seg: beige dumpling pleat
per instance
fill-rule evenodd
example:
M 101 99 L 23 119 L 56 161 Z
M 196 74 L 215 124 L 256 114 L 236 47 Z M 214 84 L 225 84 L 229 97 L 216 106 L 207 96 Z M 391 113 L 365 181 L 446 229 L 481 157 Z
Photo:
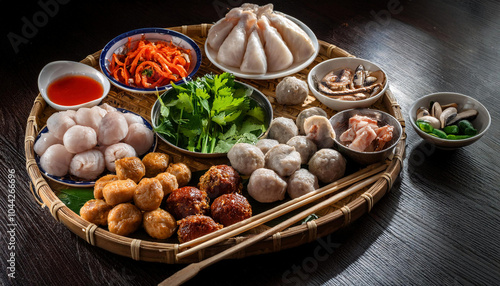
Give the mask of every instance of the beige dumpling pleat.
M 244 57 L 240 69 L 242 72 L 259 74 L 266 73 L 267 69 L 267 61 L 266 56 L 263 45 L 259 37 L 258 33 L 255 28 L 251 33 L 249 37 Z
M 273 72 L 282 70 L 287 68 L 291 66 L 293 62 L 293 56 L 281 36 L 276 29 L 269 24 L 269 19 L 263 14 L 257 23 L 263 40 L 265 53 L 267 57 L 268 71 Z

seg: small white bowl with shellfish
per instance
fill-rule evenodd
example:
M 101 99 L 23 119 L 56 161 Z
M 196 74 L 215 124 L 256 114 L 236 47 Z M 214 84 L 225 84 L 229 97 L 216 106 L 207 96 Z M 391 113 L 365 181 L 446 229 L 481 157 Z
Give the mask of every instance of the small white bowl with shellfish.
M 322 103 L 332 109 L 338 111 L 355 108 L 365 108 L 372 105 L 381 98 L 388 88 L 388 76 L 378 65 L 367 60 L 350 57 L 342 57 L 324 61 L 315 66 L 309 73 L 307 81 L 310 89 L 314 96 Z

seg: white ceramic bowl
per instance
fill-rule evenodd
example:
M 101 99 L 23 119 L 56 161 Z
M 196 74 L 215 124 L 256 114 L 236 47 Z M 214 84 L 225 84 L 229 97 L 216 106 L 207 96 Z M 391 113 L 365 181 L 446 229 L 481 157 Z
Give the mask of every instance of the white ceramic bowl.
M 388 87 L 388 75 L 384 70 L 377 65 L 369 61 L 363 59 L 348 57 L 341 57 L 328 60 L 322 62 L 317 65 L 309 72 L 307 81 L 308 81 L 309 88 L 315 97 L 322 103 L 331 109 L 339 111 L 347 109 L 358 108 L 365 108 L 374 104 L 386 91 Z M 360 64 L 363 64 L 366 70 L 371 71 L 382 70 L 387 78 L 382 89 L 379 93 L 364 100 L 350 101 L 331 98 L 318 91 L 317 86 L 314 79 L 316 78 L 320 80 L 328 73 L 332 71 L 340 71 L 341 69 L 348 68 L 354 71 Z
M 449 92 L 440 92 L 427 95 L 414 102 L 409 112 L 409 115 L 411 124 L 419 136 L 441 149 L 457 149 L 472 144 L 481 138 L 489 128 L 491 123 L 491 117 L 488 111 L 480 102 L 473 98 L 464 94 Z M 467 139 L 455 140 L 444 139 L 433 136 L 421 130 L 416 124 L 416 114 L 419 107 L 429 107 L 431 101 L 437 101 L 442 105 L 452 103 L 457 103 L 459 112 L 466 109 L 476 109 L 478 113 L 477 117 L 471 121 L 474 127 L 478 130 L 478 134 Z
M 100 68 L 113 85 L 117 87 L 133 93 L 154 93 L 156 90 L 161 91 L 171 88 L 171 84 L 166 85 L 155 88 L 139 88 L 126 85 L 118 81 L 110 74 L 108 70 L 112 56 L 115 53 L 120 54 L 124 52 L 126 45 L 130 37 L 132 48 L 136 43 L 142 39 L 145 39 L 153 42 L 160 41 L 171 42 L 175 45 L 190 50 L 190 57 L 191 63 L 186 80 L 190 80 L 198 70 L 201 64 L 202 58 L 200 49 L 196 43 L 190 38 L 178 32 L 161 28 L 141 28 L 124 33 L 116 37 L 106 44 L 101 53 L 99 61 Z M 174 83 L 177 84 L 184 81 L 180 80 Z
M 57 61 L 47 64 L 41 71 L 38 78 L 38 88 L 44 100 L 52 107 L 57 110 L 62 110 L 77 109 L 83 107 L 91 107 L 99 104 L 107 95 L 110 89 L 110 84 L 106 77 L 102 73 L 90 66 L 79 62 L 67 61 Z M 83 75 L 88 76 L 100 83 L 103 88 L 103 93 L 99 98 L 88 102 L 77 105 L 66 106 L 57 104 L 50 100 L 47 94 L 47 89 L 50 83 L 58 79 L 70 75 Z

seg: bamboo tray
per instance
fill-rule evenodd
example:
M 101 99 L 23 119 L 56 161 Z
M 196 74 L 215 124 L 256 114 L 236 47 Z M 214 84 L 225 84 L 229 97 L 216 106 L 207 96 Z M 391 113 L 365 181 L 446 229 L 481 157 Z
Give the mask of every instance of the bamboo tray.
M 172 264 L 177 263 L 189 263 L 201 261 L 243 241 L 253 235 L 248 233 L 228 239 L 223 242 L 200 251 L 196 254 L 179 259 L 175 258 L 179 250 L 179 244 L 175 242 L 119 236 L 86 221 L 72 211 L 56 196 L 55 191 L 65 187 L 51 181 L 47 182 L 41 174 L 36 162 L 33 147 L 36 136 L 54 110 L 46 104 L 39 93 L 28 118 L 25 139 L 26 168 L 32 182 L 32 192 L 37 202 L 48 209 L 56 220 L 62 223 L 74 233 L 92 245 L 105 249 L 113 253 L 139 260 Z M 403 128 L 402 137 L 392 157 L 386 160 L 386 167 L 381 177 L 374 183 L 351 196 L 322 210 L 318 214 L 319 218 L 300 225 L 290 227 L 237 253 L 229 258 L 242 258 L 248 256 L 278 251 L 298 246 L 329 234 L 354 221 L 370 210 L 392 187 L 392 183 L 401 171 L 406 139 L 405 122 L 399 105 L 389 89 L 382 98 L 372 107 L 386 111 L 398 119 Z M 262 81 L 239 79 L 261 90 L 269 99 L 273 107 L 275 117 L 283 116 L 295 119 L 301 110 L 314 106 L 320 106 L 331 116 L 336 113 L 323 105 L 310 94 L 303 105 L 285 106 L 277 104 L 273 94 L 280 79 Z M 128 109 L 150 120 L 150 110 L 156 100 L 156 95 L 145 95 L 128 93 L 113 86 L 104 102 L 114 106 Z M 219 69 L 212 65 L 205 55 L 203 49 L 206 36 L 211 24 L 194 25 L 169 28 L 191 37 L 199 46 L 203 53 L 203 61 L 197 75 L 201 75 L 211 72 L 220 73 Z M 183 155 L 170 148 L 159 139 L 157 151 L 167 153 L 173 162 L 184 162 L 194 171 L 208 169 L 211 165 L 228 163 L 227 158 L 213 159 L 195 158 Z M 309 66 L 293 76 L 306 80 L 309 70 L 320 62 L 330 58 L 341 57 L 353 57 L 350 53 L 326 42 L 320 41 L 320 50 L 318 56 Z M 100 50 L 88 56 L 81 62 L 99 69 L 98 63 Z M 253 231 L 261 231 L 267 226 L 261 226 Z

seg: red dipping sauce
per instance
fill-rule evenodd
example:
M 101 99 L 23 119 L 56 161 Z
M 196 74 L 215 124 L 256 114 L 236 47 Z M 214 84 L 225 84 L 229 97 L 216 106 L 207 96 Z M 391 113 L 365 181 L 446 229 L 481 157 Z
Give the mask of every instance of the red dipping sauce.
M 47 91 L 47 96 L 53 103 L 64 106 L 72 106 L 86 103 L 97 99 L 101 97 L 104 89 L 100 83 L 91 77 L 82 75 L 70 75 L 58 79 L 49 84 Z

